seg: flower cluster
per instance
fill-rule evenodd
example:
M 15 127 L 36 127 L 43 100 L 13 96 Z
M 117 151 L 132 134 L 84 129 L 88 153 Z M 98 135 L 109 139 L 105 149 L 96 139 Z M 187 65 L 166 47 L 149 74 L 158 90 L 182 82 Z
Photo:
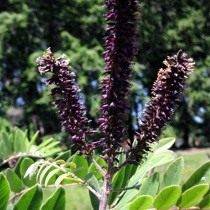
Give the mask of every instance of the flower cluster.
M 129 80 L 131 77 L 131 63 L 134 57 L 136 49 L 136 29 L 137 11 L 138 9 L 136 0 L 129 0 L 125 1 L 119 0 L 106 0 L 105 2 L 107 14 L 106 12 L 107 25 L 105 39 L 105 50 L 104 54 L 105 66 L 105 77 L 101 82 L 102 97 L 101 114 L 99 119 L 100 129 L 102 132 L 103 137 L 102 139 L 104 147 L 104 151 L 108 156 L 113 154 L 113 151 L 117 151 L 120 145 L 127 137 L 127 133 L 129 109 L 128 94 L 130 85 Z
M 71 71 L 69 67 L 69 62 L 64 55 L 56 59 L 53 55 L 50 49 L 47 49 L 43 56 L 37 59 L 37 63 L 40 74 L 43 74 L 48 72 L 52 72 L 52 77 L 48 80 L 48 84 L 53 84 L 56 86 L 50 91 L 55 99 L 55 104 L 57 108 L 59 117 L 62 124 L 66 131 L 71 134 L 73 143 L 77 150 L 78 150 L 82 153 L 86 153 L 90 152 L 91 148 L 92 147 L 85 142 L 86 135 L 88 134 L 89 130 L 88 124 L 89 124 L 88 120 L 86 116 L 86 111 L 84 106 L 81 102 L 80 95 L 80 91 L 78 87 L 75 82 L 75 74 Z
M 89 155 L 96 147 L 102 150 L 103 156 L 113 167 L 119 151 L 128 140 L 130 146 L 126 152 L 127 159 L 124 163 L 141 161 L 144 154 L 150 151 L 151 143 L 155 142 L 160 134 L 162 129 L 171 118 L 179 101 L 183 91 L 186 80 L 192 71 L 194 65 L 194 61 L 181 51 L 173 56 L 169 57 L 163 62 L 165 67 L 160 70 L 152 89 L 151 100 L 147 105 L 140 121 L 140 127 L 134 135 L 135 135 L 135 141 L 129 140 L 128 131 L 128 122 L 130 106 L 128 101 L 130 86 L 130 82 L 132 71 L 131 65 L 136 52 L 136 24 L 138 17 L 138 0 L 105 0 L 107 25 L 105 39 L 105 49 L 104 53 L 105 69 L 104 78 L 101 83 L 101 104 L 99 122 L 100 134 L 101 136 L 99 140 L 88 143 L 87 139 L 91 133 L 85 107 L 81 102 L 80 91 L 75 82 L 75 75 L 69 67 L 69 62 L 65 57 L 55 58 L 49 48 L 43 56 L 38 59 L 38 69 L 41 74 L 52 72 L 52 77 L 48 80 L 48 84 L 53 84 L 54 88 L 51 91 L 55 99 L 55 102 L 61 122 L 66 131 L 71 134 L 72 138 L 73 144 L 81 153 Z
M 193 69 L 194 63 L 193 59 L 188 57 L 186 54 L 181 51 L 179 51 L 175 56 L 169 57 L 163 62 L 166 66 L 165 68 L 161 68 L 158 74 L 157 80 L 154 82 L 152 90 L 152 96 L 151 100 L 147 105 L 143 114 L 142 119 L 140 123 L 141 126 L 138 132 L 136 133 L 137 145 L 131 152 L 132 159 L 141 160 L 142 156 L 145 152 L 149 151 L 151 143 L 155 142 L 160 134 L 162 129 L 171 118 L 179 101 L 183 91 L 186 80 L 192 71 Z

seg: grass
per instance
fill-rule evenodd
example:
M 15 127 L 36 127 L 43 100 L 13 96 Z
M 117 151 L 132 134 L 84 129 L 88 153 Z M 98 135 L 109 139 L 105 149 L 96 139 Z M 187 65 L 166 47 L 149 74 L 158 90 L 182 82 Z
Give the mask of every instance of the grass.
M 210 154 L 210 149 L 200 149 L 202 150 L 195 149 L 191 149 L 193 150 L 182 151 L 178 152 L 178 155 L 182 155 L 184 158 L 184 166 L 183 177 L 183 181 L 184 181 L 198 168 L 206 162 L 210 160 L 207 155 L 208 154 Z M 209 182 L 210 180 L 210 172 L 209 174 Z
M 92 210 L 90 201 L 88 191 L 83 187 L 73 186 L 70 188 L 71 187 L 65 188 L 64 186 L 66 193 L 66 205 L 65 209 L 68 210 Z M 50 189 L 48 188 L 44 190 L 44 195 L 43 200 L 45 200 L 54 193 L 56 188 L 52 188 Z

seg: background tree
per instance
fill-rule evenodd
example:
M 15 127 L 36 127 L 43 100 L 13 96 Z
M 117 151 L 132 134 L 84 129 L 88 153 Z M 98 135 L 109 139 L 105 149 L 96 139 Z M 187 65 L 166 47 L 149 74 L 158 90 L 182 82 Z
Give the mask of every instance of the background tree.
M 103 0 L 55 0 L 38 1 L 30 0 L 5 0 L 0 2 L 0 110 L 0 115 L 14 116 L 21 115 L 18 123 L 22 125 L 28 125 L 32 123 L 35 128 L 39 129 L 46 134 L 60 131 L 54 109 L 49 106 L 50 100 L 49 95 L 43 85 L 44 77 L 39 82 L 35 64 L 35 59 L 39 56 L 41 51 L 51 46 L 52 50 L 59 53 L 64 52 L 71 58 L 71 65 L 78 76 L 77 80 L 84 93 L 89 117 L 93 118 L 93 124 L 96 124 L 95 120 L 99 104 L 99 80 L 104 65 L 102 55 L 104 31 Z M 194 144 L 199 144 L 200 141 L 205 142 L 210 138 L 209 125 L 210 121 L 209 86 L 209 68 L 210 60 L 209 56 L 210 42 L 210 4 L 204 0 L 198 1 L 192 0 L 174 1 L 158 0 L 141 0 L 141 16 L 139 22 L 140 28 L 138 41 L 140 49 L 136 59 L 133 89 L 132 94 L 133 99 L 130 121 L 134 126 L 137 122 L 136 116 L 142 109 L 150 94 L 148 91 L 151 87 L 161 63 L 165 56 L 181 48 L 189 53 L 196 61 L 197 67 L 189 82 L 187 91 L 175 119 L 171 124 L 178 137 L 184 140 L 184 146 L 189 146 L 190 139 L 194 139 Z

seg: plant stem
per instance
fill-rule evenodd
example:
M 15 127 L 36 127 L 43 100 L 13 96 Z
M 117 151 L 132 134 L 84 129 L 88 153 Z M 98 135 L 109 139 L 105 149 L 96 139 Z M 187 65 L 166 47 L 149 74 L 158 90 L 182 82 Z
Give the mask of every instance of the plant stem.
M 106 173 L 103 169 L 97 162 L 93 157 L 92 160 L 92 161 L 95 166 L 99 172 L 100 172 L 103 177 L 104 175 L 105 177 Z
M 104 177 L 104 181 L 102 191 L 101 197 L 99 205 L 99 210 L 107 210 L 108 208 L 108 200 L 111 188 L 111 185 L 113 173 L 113 162 L 110 160 L 108 160 L 107 172 Z
M 108 202 L 109 188 L 108 184 L 109 186 L 109 182 L 107 178 L 105 178 L 103 187 L 102 192 L 102 193 L 100 201 L 99 210 L 107 210 Z
M 115 192 L 118 192 L 130 190 L 135 189 L 139 190 L 139 189 L 141 185 L 139 184 L 140 185 L 135 185 L 130 187 L 120 188 L 114 189 L 111 191 Z
M 100 199 L 101 195 L 90 186 L 88 185 L 87 187 L 89 190 L 90 191 L 99 199 Z

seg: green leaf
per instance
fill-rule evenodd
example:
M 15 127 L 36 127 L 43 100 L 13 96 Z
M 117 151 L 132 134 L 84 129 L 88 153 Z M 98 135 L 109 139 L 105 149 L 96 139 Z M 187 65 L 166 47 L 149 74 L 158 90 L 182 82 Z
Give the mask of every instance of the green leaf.
M 42 143 L 37 146 L 37 148 L 40 149 L 38 150 L 43 149 L 47 146 L 56 141 L 52 138 L 48 138 L 50 139 L 45 139 Z
M 159 140 L 159 142 L 154 144 L 152 148 L 154 152 L 155 151 L 159 153 L 166 150 L 171 148 L 175 142 L 176 139 L 173 137 L 166 137 L 168 138 L 163 138 Z
M 140 192 L 138 192 L 142 195 L 149 195 L 153 196 L 156 195 L 157 192 L 159 187 L 159 175 L 158 173 L 154 173 L 153 175 L 148 177 L 144 179 L 140 188 Z
M 88 163 L 85 157 L 80 155 L 76 155 L 73 159 L 73 161 L 76 165 L 77 167 L 75 173 L 75 175 L 84 180 L 86 176 L 88 173 Z
M 136 198 L 131 202 L 130 202 L 129 206 L 129 210 L 146 210 L 151 206 L 153 201 L 153 197 L 148 195 L 143 195 L 139 196 Z
M 31 158 L 30 158 L 27 157 L 23 159 L 20 164 L 20 169 L 19 169 L 21 177 L 22 181 L 23 179 L 24 184 L 30 187 L 34 185 L 36 183 L 35 180 L 35 176 L 29 177 L 25 177 L 25 174 L 28 169 L 34 162 Z
M 140 184 L 147 173 L 149 171 L 154 168 L 165 164 L 168 163 L 174 159 L 175 157 L 174 153 L 171 151 L 167 150 L 160 153 L 156 153 L 154 152 L 149 154 L 149 155 L 143 164 L 139 166 L 136 170 L 135 174 L 131 177 L 126 187 L 132 187 L 132 186 Z M 127 191 L 119 202 L 116 207 L 120 209 L 135 197 L 139 192 L 138 190 L 135 189 Z
M 117 189 L 123 188 L 122 187 L 124 181 L 125 173 L 125 167 L 123 167 L 122 169 L 115 174 L 112 181 L 112 185 L 114 190 Z M 109 204 L 111 204 L 117 196 L 120 193 L 118 192 L 111 192 L 110 195 L 109 200 Z
M 30 158 L 27 157 L 23 159 L 20 164 L 20 173 L 21 177 L 24 177 L 25 174 L 29 166 L 30 166 L 35 162 Z
M 14 129 L 13 138 L 14 138 L 13 142 L 14 152 L 27 152 L 29 149 L 29 145 L 30 147 L 29 141 L 27 137 L 26 132 L 24 132 L 20 129 L 16 127 Z
M 42 164 L 38 170 L 36 175 L 36 179 L 39 184 L 40 182 L 40 180 L 42 173 L 46 168 L 47 166 L 48 168 L 49 164 L 50 163 L 46 162 Z
M 161 192 L 159 193 L 155 199 L 153 204 L 156 209 L 161 210 L 167 210 L 173 206 L 175 205 L 181 194 L 181 187 L 177 185 L 171 185 L 173 186 L 168 186 L 161 190 Z
M 125 187 L 127 184 L 130 178 L 134 175 L 136 171 L 138 166 L 137 165 L 129 164 L 130 165 L 126 165 L 125 168 L 124 183 L 123 181 L 122 187 Z
M 194 186 L 190 188 L 184 192 L 179 200 L 178 205 L 181 208 L 188 208 L 193 206 L 199 203 L 202 199 L 204 195 L 208 192 L 209 188 L 209 184 L 200 184 L 195 186 Z
M 55 169 L 50 172 L 49 173 L 46 178 L 45 181 L 44 186 L 48 186 L 49 185 L 54 184 L 54 183 L 56 180 L 57 176 L 61 173 L 60 169 L 55 168 Z
M 99 201 L 97 197 L 91 192 L 89 190 L 89 195 L 91 203 L 93 210 L 98 210 L 99 208 Z
M 6 176 L 10 186 L 10 189 L 14 192 L 20 192 L 23 188 L 23 184 L 21 180 L 13 170 L 9 168 L 9 169 L 6 170 L 5 173 Z
M 93 175 L 89 181 L 90 182 L 88 182 L 91 187 L 96 191 L 100 193 L 100 185 L 96 177 Z M 94 210 L 98 210 L 99 208 L 99 201 L 97 197 L 90 191 L 89 192 L 90 200 L 93 208 Z
M 21 177 L 20 166 L 22 161 L 24 158 L 25 157 L 20 157 L 22 158 L 19 158 L 14 169 L 15 173 L 19 176 L 20 179 Z
M 61 175 L 60 175 L 55 182 L 56 187 L 57 186 L 61 184 L 61 183 L 64 184 L 65 184 L 75 183 L 80 184 L 84 182 L 80 179 L 76 177 L 71 177 L 70 174 L 66 173 Z
M 157 152 L 159 153 L 154 152 L 151 156 L 148 161 L 148 166 L 149 164 L 151 168 L 153 168 L 161 166 L 170 162 L 174 160 L 175 156 L 173 151 L 167 150 L 165 151 L 160 152 L 162 153 Z
M 33 135 L 30 140 L 30 148 L 34 143 L 35 145 L 35 142 L 39 134 L 39 131 L 38 131 L 34 134 Z
M 0 159 L 6 159 L 12 155 L 14 153 L 13 142 L 12 134 L 10 134 L 3 130 L 0 134 L 0 140 L 1 138 L 0 145 L 0 149 L 1 147 L 0 154 Z
M 65 210 L 65 201 L 66 203 L 65 196 L 65 190 L 61 187 L 59 188 L 58 188 L 54 194 L 43 204 L 40 210 Z
M 71 154 L 71 152 L 69 149 L 68 151 L 60 152 L 56 158 L 54 159 L 57 160 L 61 159 L 65 161 L 66 161 L 70 158 Z
M 21 196 L 17 202 L 14 207 L 14 210 L 38 210 L 40 208 L 42 201 L 42 192 L 40 188 L 36 185 L 31 188 L 30 188 Z
M 183 186 L 183 191 L 184 191 L 189 188 L 199 183 L 205 175 L 210 169 L 210 161 L 206 163 L 196 170 L 185 183 Z
M 183 157 L 180 157 L 170 164 L 165 173 L 163 178 L 162 187 L 167 187 L 165 186 L 180 184 L 181 180 L 181 173 L 184 167 L 184 161 Z
M 55 170 L 55 166 L 51 165 L 49 165 L 45 167 L 40 174 L 39 179 L 39 183 L 42 185 L 46 184 L 45 183 L 45 181 L 49 173 L 53 170 Z
M 206 210 L 209 209 L 210 209 L 210 194 L 208 194 L 208 196 L 207 194 L 199 204 L 199 206 L 200 208 L 205 210 L 206 208 Z
M 5 210 L 7 209 L 8 201 L 9 201 L 10 189 L 9 184 L 7 180 L 3 174 L 1 172 L 0 175 L 0 193 L 1 191 L 0 196 L 0 208 L 1 210 Z
M 54 139 L 55 138 L 50 138 L 45 140 L 42 143 L 36 147 L 36 151 L 37 151 L 45 156 L 51 156 L 58 153 L 59 152 L 61 152 L 61 149 L 59 145 L 60 145 L 60 142 Z

